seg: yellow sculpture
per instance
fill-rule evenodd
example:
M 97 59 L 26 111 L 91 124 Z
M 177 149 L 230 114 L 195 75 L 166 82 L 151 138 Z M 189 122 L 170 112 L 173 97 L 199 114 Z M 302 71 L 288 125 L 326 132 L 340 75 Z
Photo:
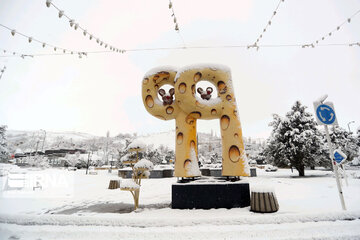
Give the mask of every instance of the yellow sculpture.
M 170 67 L 157 68 L 149 71 L 145 76 L 142 83 L 142 96 L 144 104 L 148 112 L 159 119 L 166 120 L 176 119 L 176 142 L 175 177 L 194 177 L 202 175 L 198 167 L 197 146 L 197 138 L 196 129 L 197 119 L 220 119 L 222 142 L 222 176 L 249 176 L 249 170 L 242 137 L 242 132 L 233 89 L 230 69 L 221 65 L 199 65 L 195 66 L 190 66 L 177 70 Z M 213 99 L 200 98 L 195 95 L 197 82 L 205 80 L 214 84 L 218 93 L 218 97 Z M 170 90 L 170 95 L 158 90 L 165 84 L 173 85 L 175 90 Z M 158 93 L 162 96 L 163 102 L 157 97 Z M 175 100 L 171 99 L 173 94 L 175 94 Z

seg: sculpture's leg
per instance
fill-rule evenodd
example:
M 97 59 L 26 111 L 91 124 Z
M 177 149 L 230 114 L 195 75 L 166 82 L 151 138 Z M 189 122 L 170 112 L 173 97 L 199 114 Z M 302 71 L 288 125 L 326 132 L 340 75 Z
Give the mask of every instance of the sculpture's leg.
M 190 114 L 188 115 L 182 111 L 180 111 L 176 118 L 176 148 L 175 171 L 175 177 L 193 177 L 201 175 L 198 164 L 198 158 L 196 126 L 197 120 L 195 114 Z
M 220 124 L 222 140 L 222 176 L 249 176 L 249 172 L 244 146 L 242 135 L 241 124 L 238 116 L 236 104 L 229 102 L 224 105 L 224 109 L 222 115 L 220 119 Z

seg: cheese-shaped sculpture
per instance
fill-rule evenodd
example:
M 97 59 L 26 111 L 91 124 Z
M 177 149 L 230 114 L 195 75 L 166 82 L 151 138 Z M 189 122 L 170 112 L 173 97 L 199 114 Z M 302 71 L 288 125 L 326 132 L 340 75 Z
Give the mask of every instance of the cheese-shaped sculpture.
M 219 119 L 222 139 L 222 176 L 249 176 L 249 170 L 242 137 L 242 132 L 233 89 L 230 69 L 221 65 L 193 65 L 178 70 L 172 67 L 160 67 L 149 71 L 144 77 L 142 84 L 142 96 L 144 104 L 148 112 L 159 119 L 166 120 L 176 119 L 176 138 L 175 142 L 176 146 L 175 171 L 174 175 L 177 177 L 195 177 L 201 175 L 198 164 L 197 149 L 197 135 L 196 131 L 197 119 Z M 218 93 L 218 97 L 207 100 L 202 99 L 196 96 L 196 83 L 204 80 L 210 82 L 215 86 Z M 174 86 L 175 90 L 175 100 L 170 102 L 171 104 L 163 103 L 158 97 L 158 91 L 165 83 Z

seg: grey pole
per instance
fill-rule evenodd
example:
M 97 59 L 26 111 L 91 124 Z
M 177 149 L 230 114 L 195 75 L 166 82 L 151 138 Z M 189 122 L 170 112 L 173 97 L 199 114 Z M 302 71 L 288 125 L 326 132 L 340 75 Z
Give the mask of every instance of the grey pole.
M 330 157 L 331 162 L 333 167 L 336 179 L 337 187 L 338 187 L 339 195 L 343 211 L 344 210 L 346 210 L 345 202 L 344 199 L 342 189 L 339 178 L 338 170 L 338 166 L 335 164 L 334 163 L 333 156 L 334 150 L 333 150 L 330 137 L 328 127 L 327 125 L 324 125 L 326 134 L 327 141 L 329 145 Z

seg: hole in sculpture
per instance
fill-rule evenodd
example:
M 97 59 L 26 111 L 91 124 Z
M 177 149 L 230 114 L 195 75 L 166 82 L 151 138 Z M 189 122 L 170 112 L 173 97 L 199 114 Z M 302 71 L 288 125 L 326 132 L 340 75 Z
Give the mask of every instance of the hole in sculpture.
M 177 135 L 177 144 L 180 144 L 178 145 L 182 144 L 183 140 L 183 133 L 181 132 L 180 131 Z
M 234 145 L 230 147 L 229 152 L 229 157 L 232 162 L 238 162 L 239 160 L 240 155 L 240 151 L 238 147 Z
M 157 91 L 157 95 L 160 100 L 163 104 L 164 105 L 171 105 L 174 100 L 174 88 L 172 85 L 166 84 L 162 86 L 161 86 L 159 90 Z M 173 90 L 171 90 L 172 88 Z
M 197 83 L 195 87 L 196 91 L 195 95 L 199 98 L 204 100 L 208 100 L 217 98 L 218 96 L 217 89 L 215 85 L 208 81 L 201 81 Z
M 186 84 L 185 83 L 181 83 L 180 85 L 179 83 L 178 89 L 181 94 L 184 94 L 186 91 Z

